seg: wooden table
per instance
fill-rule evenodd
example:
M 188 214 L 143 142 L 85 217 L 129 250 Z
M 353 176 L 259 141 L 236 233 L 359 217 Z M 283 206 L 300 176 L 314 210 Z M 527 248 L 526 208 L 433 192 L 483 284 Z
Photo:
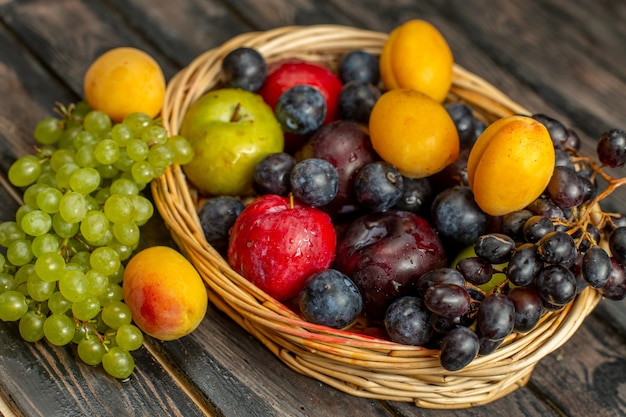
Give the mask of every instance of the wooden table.
M 496 85 L 524 107 L 554 116 L 580 132 L 587 150 L 594 151 L 594 140 L 610 127 L 626 128 L 626 2 L 612 0 L 573 2 L 565 0 L 526 2 L 399 1 L 307 0 L 298 1 L 194 0 L 163 1 L 153 0 L 5 0 L 0 3 L 1 22 L 0 31 L 0 162 L 2 174 L 0 221 L 13 220 L 19 196 L 6 180 L 7 170 L 17 156 L 33 152 L 32 132 L 37 121 L 51 114 L 55 102 L 70 103 L 81 98 L 83 74 L 94 58 L 111 47 L 126 45 L 138 47 L 155 56 L 169 78 L 200 53 L 240 33 L 294 24 L 336 23 L 387 32 L 410 18 L 423 18 L 435 24 L 449 40 L 457 62 Z M 221 313 L 211 308 L 199 329 L 187 338 L 165 343 L 147 339 L 143 348 L 133 354 L 138 366 L 129 381 L 122 383 L 79 361 L 73 347 L 56 348 L 46 342 L 26 343 L 19 338 L 15 324 L 0 323 L 0 410 L 4 416 L 199 416 L 345 416 L 617 416 L 626 414 L 626 310 L 624 302 L 603 301 L 576 334 L 563 347 L 540 362 L 526 386 L 488 405 L 464 410 L 437 411 L 416 408 L 413 404 L 377 401 L 349 396 L 287 368 L 258 342 Z M 173 244 L 158 215 L 143 231 L 147 244 Z M 621 192 L 605 204 L 614 211 L 624 208 L 625 192 Z

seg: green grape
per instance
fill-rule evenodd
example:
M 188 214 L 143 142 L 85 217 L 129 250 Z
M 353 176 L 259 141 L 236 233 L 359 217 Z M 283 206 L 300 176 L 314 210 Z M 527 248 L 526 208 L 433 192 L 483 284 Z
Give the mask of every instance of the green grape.
M 84 321 L 79 320 L 76 324 L 75 331 L 73 338 L 72 337 L 72 342 L 76 344 L 80 343 L 83 339 L 88 338 L 94 337 L 98 338 L 99 337 L 92 327 L 92 326 L 87 324 L 90 322 Z
M 62 276 L 65 270 L 66 263 L 64 258 L 58 252 L 44 252 L 35 260 L 35 268 L 36 274 L 41 280 L 52 283 L 58 281 Z
M 87 144 L 83 145 L 76 149 L 76 163 L 81 167 L 96 167 L 98 164 L 98 162 L 94 155 L 95 145 Z
M 0 223 L 0 243 L 3 247 L 7 247 L 14 241 L 26 238 L 25 237 L 25 234 L 21 229 L 19 225 L 16 221 L 7 221 Z
M 113 301 L 104 305 L 102 309 L 102 319 L 110 328 L 115 329 L 119 328 L 123 324 L 130 324 L 132 320 L 132 314 L 130 308 L 122 301 Z
M 99 211 L 101 207 L 100 203 L 97 201 L 93 195 L 89 194 L 90 195 L 85 195 L 85 199 L 87 208 L 87 212 L 90 211 L 94 211 L 98 210 Z
M 161 126 L 153 125 L 146 128 L 142 131 L 141 137 L 142 141 L 147 143 L 150 146 L 154 146 L 158 144 L 165 144 L 168 139 L 168 135 L 166 129 Z
M 0 270 L 1 272 L 6 265 L 6 260 L 5 256 L 1 253 L 0 254 Z M 31 246 L 32 248 L 32 243 Z
M 66 299 L 72 302 L 77 302 L 85 299 L 88 295 L 88 285 L 86 277 L 82 271 L 74 270 L 68 270 L 66 266 L 63 276 L 58 281 L 59 290 Z
M 77 352 L 79 357 L 84 363 L 88 365 L 95 366 L 102 362 L 102 358 L 106 352 L 105 348 L 96 336 L 91 336 L 89 337 L 84 337 L 78 344 L 77 348 Z
M 109 116 L 105 113 L 101 111 L 93 110 L 86 114 L 83 121 L 83 125 L 85 130 L 92 133 L 96 135 L 101 135 L 111 130 L 112 126 L 112 122 Z
M 92 319 L 100 312 L 101 308 L 100 302 L 97 297 L 93 296 L 89 296 L 84 299 L 80 301 L 72 303 L 72 312 L 75 318 L 82 321 L 87 321 Z
M 107 244 L 107 247 L 111 248 L 116 251 L 121 261 L 125 261 L 125 260 L 129 259 L 133 252 L 136 245 L 125 245 L 115 238 Z
M 104 213 L 109 220 L 114 223 L 123 223 L 131 221 L 134 214 L 134 206 L 132 197 L 118 194 L 112 194 L 106 201 L 104 205 Z
M 152 125 L 153 121 L 151 117 L 144 113 L 131 113 L 124 117 L 122 123 L 130 128 L 134 138 L 140 138 L 144 129 Z
M 63 131 L 64 126 L 63 122 L 53 117 L 48 117 L 39 121 L 35 127 L 34 134 L 35 139 L 38 143 L 46 145 L 56 143 L 59 139 Z
M 109 165 L 98 165 L 96 168 L 101 177 L 101 178 L 108 179 L 114 179 L 120 176 L 120 170 L 117 168 L 112 164 L 107 164 Z
M 77 223 L 83 220 L 88 210 L 87 203 L 85 195 L 74 191 L 70 191 L 65 193 L 60 202 L 59 209 L 59 213 L 64 220 L 69 223 Z
M 120 150 L 120 154 L 117 161 L 113 164 L 114 167 L 121 171 L 125 172 L 130 170 L 132 166 L 132 165 L 135 161 L 129 157 L 128 153 L 126 148 L 121 148 Z
M 31 155 L 27 155 L 19 158 L 10 166 L 8 173 L 8 178 L 11 184 L 17 187 L 25 187 L 34 183 L 35 183 L 42 171 L 41 164 L 35 156 Z
M 36 184 L 42 184 L 48 186 L 48 187 L 57 188 L 56 178 L 56 174 L 54 171 L 50 170 L 50 171 L 43 172 L 37 180 Z
M 76 170 L 71 174 L 69 182 L 71 189 L 76 192 L 86 195 L 97 189 L 100 184 L 101 180 L 100 174 L 95 168 L 89 167 L 83 167 Z
M 105 305 L 111 302 L 117 301 L 121 301 L 123 298 L 123 291 L 122 287 L 118 284 L 113 283 L 109 283 L 106 290 L 99 298 L 101 305 Z
M 66 123 L 66 129 L 62 133 L 56 145 L 60 149 L 71 149 L 73 152 L 73 143 L 74 139 L 79 132 L 83 130 L 81 126 L 71 125 L 71 123 Z
M 170 165 L 174 162 L 175 155 L 173 150 L 166 144 L 158 144 L 151 147 L 148 154 L 147 160 L 153 167 L 158 168 L 164 168 Z
M 136 244 L 139 242 L 140 234 L 139 227 L 133 222 L 129 222 L 125 223 L 116 223 L 112 225 L 113 234 L 120 243 L 124 245 L 131 246 Z
M 0 293 L 2 293 L 11 290 L 15 290 L 16 286 L 14 278 L 11 274 L 6 272 L 2 272 L 1 274 L 0 272 Z
M 73 149 L 57 149 L 51 156 L 49 160 L 52 169 L 56 172 L 64 165 L 69 164 L 76 164 L 75 157 L 75 153 Z
M 15 286 L 17 291 L 22 292 L 24 295 L 29 296 L 27 285 L 27 281 L 30 276 L 37 273 L 36 272 L 34 264 L 27 264 L 22 266 L 15 272 L 14 279 Z
M 81 250 L 74 254 L 71 258 L 69 263 L 75 264 L 79 266 L 81 271 L 85 273 L 91 269 L 90 264 L 90 252 L 87 250 Z
M 37 197 L 39 193 L 48 187 L 47 185 L 39 183 L 35 183 L 26 188 L 22 196 L 24 205 L 27 205 L 36 209 L 37 205 Z
M 146 223 L 153 216 L 154 212 L 154 207 L 151 201 L 147 198 L 141 195 L 133 196 L 133 221 L 140 226 Z
M 139 187 L 138 187 L 137 183 L 127 178 L 118 178 L 112 182 L 110 186 L 110 190 L 111 194 L 136 195 L 138 195 L 139 191 Z
M 119 146 L 114 140 L 110 139 L 101 139 L 95 147 L 94 151 L 94 155 L 97 161 L 101 164 L 114 164 L 120 156 Z
M 175 135 L 170 137 L 166 143 L 173 150 L 174 154 L 174 162 L 180 165 L 184 165 L 190 162 L 194 157 L 194 153 L 193 148 L 187 139 L 179 135 Z
M 28 305 L 26 295 L 20 291 L 10 290 L 0 294 L 0 320 L 7 322 L 8 321 L 18 321 L 28 310 Z
M 127 171 L 122 174 L 121 178 L 127 179 L 135 183 L 136 183 L 137 186 L 140 192 L 146 188 L 146 186 L 150 183 L 138 182 L 136 181 L 132 174 L 132 168 L 131 166 L 131 171 Z
M 72 306 L 72 302 L 68 300 L 62 295 L 60 291 L 55 291 L 50 297 L 47 302 L 48 303 L 48 307 L 52 313 L 63 314 L 70 310 L 71 306 Z
M 59 189 L 50 186 L 43 189 L 37 194 L 35 202 L 37 207 L 46 213 L 51 214 L 58 212 L 61 198 L 62 198 L 63 194 Z
M 126 148 L 126 152 L 128 157 L 133 161 L 142 161 L 146 159 L 148 155 L 149 149 L 148 144 L 144 142 L 139 139 L 132 139 L 128 144 Z
M 111 139 L 120 147 L 126 147 L 128 143 L 133 137 L 133 132 L 129 126 L 122 123 L 118 123 L 112 127 L 111 134 Z
M 31 243 L 31 249 L 35 257 L 41 257 L 45 253 L 52 252 L 56 252 L 59 248 L 59 237 L 51 233 L 47 233 L 40 236 L 34 238 Z
M 129 352 L 118 346 L 110 348 L 108 352 L 103 355 L 102 362 L 103 367 L 108 374 L 118 379 L 125 379 L 131 376 L 134 369 L 134 360 L 132 356 Z
M 28 277 L 27 284 L 27 289 L 30 296 L 33 300 L 38 301 L 44 301 L 48 299 L 55 292 L 56 288 L 56 282 L 50 282 L 44 281 L 36 274 L 32 274 Z
M 52 219 L 50 215 L 40 210 L 32 210 L 24 215 L 21 220 L 20 225 L 22 229 L 27 234 L 31 236 L 40 236 L 49 232 L 52 226 Z
M 116 251 L 111 248 L 104 246 L 106 247 L 99 247 L 93 250 L 90 257 L 90 262 L 91 268 L 99 271 L 108 276 L 114 274 L 120 266 L 121 262 L 119 256 Z
M 108 287 L 109 283 L 109 278 L 102 273 L 93 269 L 89 269 L 85 274 L 87 281 L 87 290 L 88 294 L 98 297 L 104 294 Z M 113 274 L 112 277 L 117 275 Z
M 138 349 L 142 346 L 144 338 L 142 331 L 139 328 L 132 324 L 122 324 L 117 330 L 115 338 L 118 346 L 128 351 L 133 351 Z
M 113 283 L 121 285 L 123 280 L 125 269 L 124 265 L 122 264 L 118 270 L 113 274 L 108 277 L 108 281 L 109 283 Z
M 24 204 L 18 208 L 15 215 L 15 219 L 17 223 L 19 226 L 20 230 L 24 230 L 21 227 L 21 221 L 24 216 L 28 213 L 34 210 L 36 210 L 36 208 L 27 204 Z
M 62 346 L 66 345 L 72 341 L 75 331 L 75 324 L 72 318 L 64 314 L 53 313 L 44 320 L 43 330 L 45 338 L 54 345 L 58 346 Z
M 110 226 L 109 221 L 104 212 L 92 210 L 87 213 L 80 224 L 80 231 L 82 235 L 87 241 L 92 242 L 102 239 L 106 234 Z
M 84 130 L 80 130 L 74 138 L 73 145 L 74 149 L 77 150 L 84 146 L 95 146 L 99 141 L 98 137 L 91 132 Z
M 99 189 L 98 190 L 94 196 L 95 200 L 99 205 L 103 205 L 110 196 L 111 194 L 110 187 L 103 187 Z
M 97 240 L 88 242 L 90 246 L 95 247 L 106 246 L 112 242 L 115 239 L 112 232 L 110 226 L 106 231 L 103 237 Z
M 40 340 L 44 337 L 44 333 L 43 328 L 46 316 L 38 312 L 34 311 L 27 311 L 20 319 L 18 328 L 20 335 L 25 341 L 32 342 L 36 342 Z
M 71 223 L 64 220 L 59 212 L 58 212 L 53 215 L 52 220 L 52 226 L 55 233 L 61 238 L 70 238 L 74 236 L 78 233 L 79 229 L 79 223 Z
M 61 166 L 56 172 L 55 181 L 56 179 L 57 187 L 61 190 L 66 190 L 70 188 L 70 180 L 72 173 L 81 168 L 79 165 L 74 163 L 68 163 Z
M 151 181 L 155 176 L 155 171 L 153 167 L 149 162 L 145 161 L 136 161 L 131 168 L 131 173 L 134 180 L 140 183 L 147 183 Z
M 31 248 L 31 241 L 24 239 L 21 239 L 14 241 L 8 246 L 7 250 L 6 257 L 10 263 L 16 266 L 20 266 L 28 264 L 33 258 L 33 254 Z

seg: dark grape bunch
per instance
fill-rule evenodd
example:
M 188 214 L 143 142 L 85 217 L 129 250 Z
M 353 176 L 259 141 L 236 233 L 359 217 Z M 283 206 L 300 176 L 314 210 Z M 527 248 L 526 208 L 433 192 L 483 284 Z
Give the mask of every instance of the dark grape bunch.
M 19 333 L 24 340 L 34 342 L 44 339 L 57 347 L 75 342 L 79 358 L 88 365 L 102 365 L 105 371 L 116 378 L 126 379 L 134 370 L 134 360 L 129 352 L 137 349 L 143 344 L 143 333 L 132 322 L 131 311 L 122 298 L 123 264 L 140 245 L 140 229 L 154 214 L 154 206 L 141 190 L 173 163 L 186 164 L 194 155 L 188 140 L 178 136 L 169 136 L 161 125 L 147 115 L 139 113 L 129 115 L 120 123 L 114 124 L 106 114 L 91 110 L 80 103 L 68 107 L 60 106 L 56 109 L 61 117 L 49 117 L 40 121 L 35 128 L 34 136 L 38 144 L 35 154 L 22 156 L 13 163 L 8 172 L 10 182 L 23 190 L 23 204 L 17 211 L 14 220 L 0 223 L 0 243 L 7 255 L 0 255 L 0 321 L 17 322 Z

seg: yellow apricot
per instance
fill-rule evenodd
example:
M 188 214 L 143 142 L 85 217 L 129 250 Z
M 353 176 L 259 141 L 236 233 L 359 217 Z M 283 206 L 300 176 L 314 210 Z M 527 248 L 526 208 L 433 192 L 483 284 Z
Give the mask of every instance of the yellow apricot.
M 120 122 L 128 114 L 138 112 L 147 114 L 151 117 L 157 116 L 163 106 L 165 90 L 165 79 L 161 68 L 155 59 L 143 51 L 130 47 L 118 47 L 110 50 L 98 57 L 89 67 L 85 75 L 83 85 L 86 103 L 93 109 L 103 111 L 115 122 Z
M 552 175 L 555 161 L 555 153 L 553 144 L 548 131 L 545 126 L 531 117 L 515 115 L 499 119 L 487 127 L 474 144 L 470 153 L 467 166 L 468 182 L 474 194 L 475 201 L 483 211 L 491 215 L 500 216 L 525 207 L 539 196 L 545 189 Z
M 450 48 L 446 40 L 436 27 L 426 21 L 418 19 L 413 19 L 395 28 L 390 34 L 383 47 L 380 57 L 380 70 L 385 89 L 404 88 L 410 88 L 420 91 L 441 102 L 445 99 L 452 83 L 453 71 L 453 56 Z
M 370 116 L 369 127 L 370 139 L 375 150 L 381 158 L 397 167 L 404 176 L 417 178 L 429 176 L 440 171 L 448 165 L 456 160 L 460 147 L 457 130 L 453 121 L 442 104 L 423 93 L 410 89 L 399 88 L 385 92 L 374 105 Z
M 208 297 L 206 288 L 202 279 L 194 267 L 184 256 L 174 249 L 163 246 L 155 246 L 142 250 L 134 255 L 126 266 L 122 284 L 124 300 L 132 312 L 133 320 L 138 327 L 147 334 L 158 339 L 166 341 L 180 338 L 194 331 L 205 316 L 208 304 Z

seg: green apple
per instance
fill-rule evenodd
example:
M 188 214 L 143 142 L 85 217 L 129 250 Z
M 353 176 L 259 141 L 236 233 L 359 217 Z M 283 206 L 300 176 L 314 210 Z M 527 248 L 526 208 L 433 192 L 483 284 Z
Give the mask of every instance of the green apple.
M 284 151 L 284 135 L 273 111 L 258 94 L 235 88 L 223 88 L 206 93 L 190 106 L 182 122 L 180 134 L 188 139 L 194 150 L 194 159 L 182 167 L 188 179 L 202 193 L 212 195 L 243 195 L 251 191 L 254 169 L 257 163 L 267 155 Z

